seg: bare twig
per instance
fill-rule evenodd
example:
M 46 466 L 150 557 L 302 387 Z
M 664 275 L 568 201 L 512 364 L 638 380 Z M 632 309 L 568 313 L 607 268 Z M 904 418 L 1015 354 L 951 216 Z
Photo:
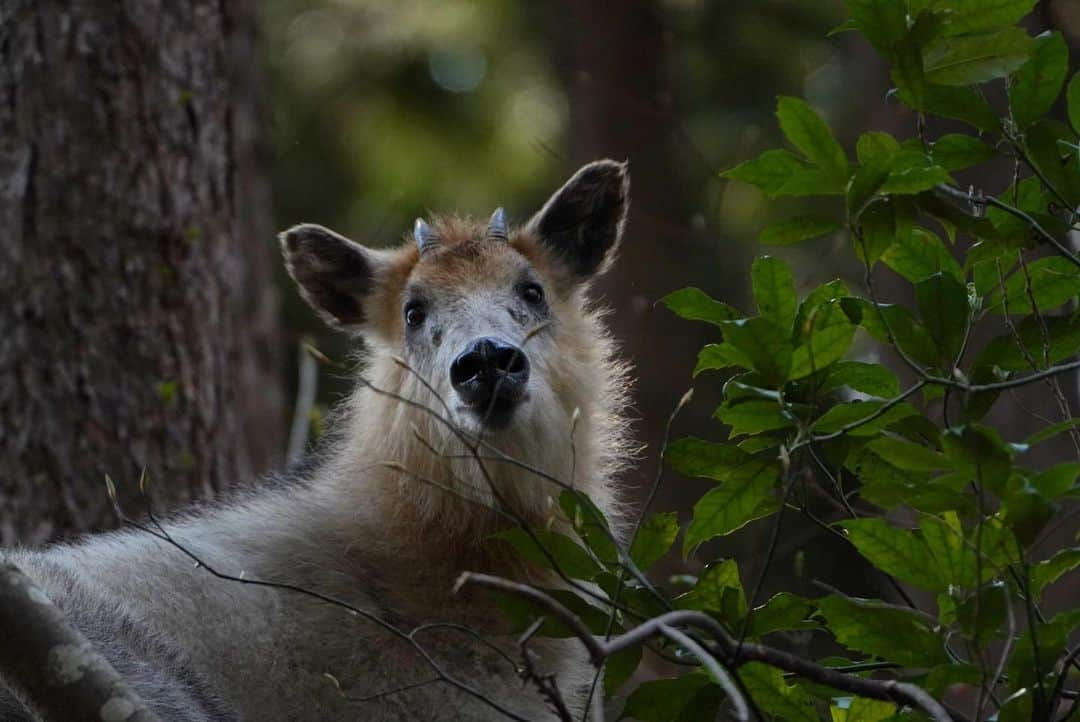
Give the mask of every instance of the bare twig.
M 1022 210 L 1004 202 L 992 196 L 985 195 L 980 191 L 973 190 L 966 192 L 945 184 L 940 184 L 935 188 L 938 192 L 957 200 L 962 200 L 977 206 L 991 206 L 999 209 L 1023 221 L 1038 234 L 1041 238 L 1054 247 L 1058 254 L 1065 258 L 1078 267 L 1080 267 L 1080 259 L 1055 237 L 1039 224 L 1037 220 Z
M 563 622 L 583 644 L 594 664 L 601 664 L 609 656 L 660 634 L 663 626 L 674 628 L 694 627 L 704 631 L 717 645 L 716 651 L 709 651 L 715 656 L 731 660 L 737 646 L 736 640 L 713 618 L 706 613 L 687 610 L 671 611 L 653 618 L 623 634 L 606 641 L 594 636 L 577 616 L 556 600 L 538 589 L 496 576 L 466 572 L 458 580 L 457 587 L 472 584 L 516 595 L 532 602 Z M 760 644 L 745 642 L 741 647 L 740 662 L 758 661 L 816 682 L 862 697 L 890 701 L 920 709 L 936 722 L 953 722 L 945 708 L 924 690 L 914 685 L 897 681 L 870 679 L 824 667 L 782 650 Z
M 695 656 L 724 690 L 732 704 L 734 708 L 734 718 L 740 722 L 747 722 L 749 718 L 749 711 L 746 698 L 728 673 L 717 659 L 688 635 L 674 627 L 661 623 L 658 627 L 659 632 L 673 642 L 681 646 Z
M 521 675 L 524 680 L 533 682 L 541 695 L 546 700 L 561 722 L 573 722 L 573 718 L 559 690 L 553 674 L 542 674 L 535 668 L 534 654 L 528 647 L 529 642 L 543 625 L 545 619 L 540 617 L 520 636 L 518 643 L 523 663 Z
M 301 344 L 298 355 L 298 387 L 296 401 L 290 431 L 287 450 L 287 461 L 292 463 L 300 459 L 307 444 L 311 421 L 311 414 L 315 401 L 318 383 L 318 367 L 316 359 L 310 352 L 310 344 Z

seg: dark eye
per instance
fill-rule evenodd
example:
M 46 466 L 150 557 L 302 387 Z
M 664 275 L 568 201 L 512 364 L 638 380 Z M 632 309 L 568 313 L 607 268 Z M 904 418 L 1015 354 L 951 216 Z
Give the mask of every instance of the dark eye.
M 522 287 L 521 294 L 525 301 L 532 305 L 537 305 L 543 302 L 544 298 L 543 290 L 538 284 L 532 283 L 527 283 Z
M 406 322 L 409 327 L 417 327 L 423 323 L 426 318 L 426 312 L 422 304 L 418 302 L 409 302 L 405 308 L 405 318 Z

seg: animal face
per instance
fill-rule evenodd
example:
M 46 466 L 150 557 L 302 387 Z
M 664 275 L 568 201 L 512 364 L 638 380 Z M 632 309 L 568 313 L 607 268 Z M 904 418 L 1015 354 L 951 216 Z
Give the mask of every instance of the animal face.
M 620 239 L 628 202 L 628 174 L 625 164 L 601 160 L 582 167 L 522 228 L 510 229 L 500 208 L 487 224 L 449 218 L 418 222 L 410 240 L 395 250 L 370 250 L 322 227 L 308 224 L 296 226 L 281 235 L 286 262 L 304 297 L 332 325 L 364 336 L 378 353 L 404 358 L 415 380 L 399 374 L 393 392 L 432 390 L 457 423 L 469 430 L 498 432 L 514 427 L 523 433 L 559 416 L 567 423 L 579 399 L 567 397 L 574 384 L 580 346 L 588 343 L 581 287 L 609 266 Z
M 551 349 L 549 327 L 558 306 L 548 295 L 554 283 L 506 241 L 487 233 L 484 237 L 460 239 L 451 245 L 426 245 L 403 293 L 403 352 L 407 362 L 436 387 L 459 423 L 467 428 L 501 430 L 540 396 L 550 395 L 550 378 L 540 360 L 557 349 Z

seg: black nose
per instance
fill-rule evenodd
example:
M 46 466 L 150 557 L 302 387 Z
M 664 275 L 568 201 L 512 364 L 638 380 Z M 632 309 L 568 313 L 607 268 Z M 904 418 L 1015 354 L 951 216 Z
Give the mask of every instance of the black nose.
M 496 405 L 512 405 L 524 396 L 529 375 L 529 361 L 520 348 L 491 337 L 474 340 L 465 351 L 454 360 L 450 368 L 451 383 L 465 403 L 481 410 Z

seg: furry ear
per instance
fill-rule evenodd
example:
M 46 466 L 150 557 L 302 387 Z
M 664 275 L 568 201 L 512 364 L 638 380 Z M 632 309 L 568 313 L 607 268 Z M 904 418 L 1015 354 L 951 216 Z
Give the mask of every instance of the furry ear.
M 604 271 L 610 266 L 620 241 L 629 203 L 629 178 L 628 165 L 610 160 L 599 160 L 583 166 L 548 201 L 526 226 L 555 256 L 577 280 L 582 280 Z
M 284 231 L 279 237 L 288 271 L 299 287 L 303 297 L 331 326 L 348 329 L 359 327 L 367 318 L 364 308 L 365 298 L 376 288 L 383 263 L 381 255 L 321 226 L 313 224 L 301 224 Z

